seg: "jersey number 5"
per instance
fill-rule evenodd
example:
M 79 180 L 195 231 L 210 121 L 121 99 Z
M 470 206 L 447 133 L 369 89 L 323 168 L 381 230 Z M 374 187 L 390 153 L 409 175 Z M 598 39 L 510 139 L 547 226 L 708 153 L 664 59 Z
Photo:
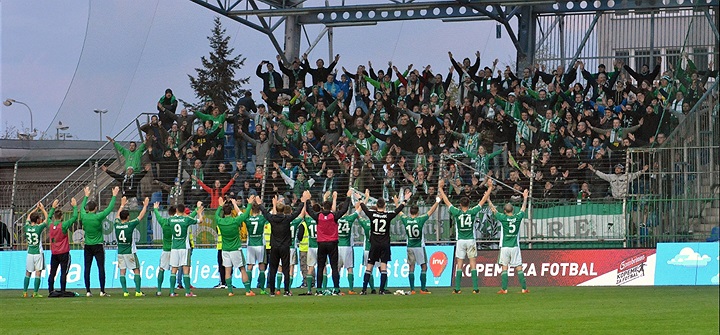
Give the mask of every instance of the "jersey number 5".
M 511 234 L 515 233 L 517 229 L 517 226 L 514 221 L 510 221 L 512 222 L 508 222 L 509 229 L 508 233 Z

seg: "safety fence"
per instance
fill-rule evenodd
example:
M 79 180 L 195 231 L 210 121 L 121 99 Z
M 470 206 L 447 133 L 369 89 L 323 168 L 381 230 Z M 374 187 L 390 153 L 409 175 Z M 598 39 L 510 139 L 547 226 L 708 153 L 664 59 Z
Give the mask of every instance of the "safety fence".
M 531 196 L 527 212 L 528 216 L 520 236 L 523 246 L 530 248 L 574 248 L 651 247 L 660 242 L 704 241 L 720 219 L 718 214 L 720 186 L 718 160 L 720 156 L 717 97 L 717 80 L 711 87 L 665 142 L 649 147 L 628 149 L 624 155 L 626 173 L 633 176 L 647 165 L 649 169 L 618 187 L 627 189 L 627 196 L 613 198 L 612 185 L 593 177 L 586 170 L 584 176 L 596 195 L 591 197 L 579 196 L 578 183 L 563 182 L 561 191 L 546 197 L 544 178 L 539 173 L 543 164 L 537 153 L 525 153 L 520 150 L 511 151 L 512 156 L 500 149 L 498 155 L 481 164 L 471 155 L 443 150 L 435 154 L 415 154 L 397 149 L 385 150 L 386 155 L 352 155 L 352 145 L 334 147 L 323 153 L 323 163 L 297 155 L 267 161 L 256 169 L 246 167 L 246 180 L 229 195 L 243 201 L 249 194 L 258 194 L 268 203 L 275 194 L 294 206 L 301 191 L 307 189 L 318 199 L 327 191 L 338 191 L 342 200 L 349 189 L 358 195 L 369 189 L 372 201 L 382 198 L 392 206 L 393 197 L 406 198 L 425 214 L 438 196 L 439 180 L 443 180 L 449 200 L 455 204 L 467 196 L 473 206 L 483 197 L 485 174 L 478 170 L 486 166 L 498 189 L 490 196 L 498 207 L 508 202 L 519 209 L 522 189 L 529 188 Z M 21 249 L 25 247 L 21 232 L 24 212 L 39 200 L 47 204 L 57 198 L 67 213 L 70 197 L 82 199 L 82 186 L 93 186 L 93 199 L 98 199 L 101 207 L 108 203 L 110 180 L 98 167 L 105 165 L 117 169 L 119 158 L 106 144 L 60 182 L 19 180 L 0 184 L 5 194 L 15 194 L 12 201 L 13 207 L 0 210 L 2 221 L 8 223 L 6 248 Z M 454 227 L 446 206 L 442 204 L 423 228 L 427 243 L 450 244 L 455 238 Z M 481 249 L 497 247 L 499 227 L 486 208 L 476 219 L 476 236 Z M 147 122 L 149 115 L 141 115 L 124 129 L 115 139 L 125 142 L 140 139 L 140 133 L 132 126 Z M 159 245 L 157 225 L 145 225 L 138 237 L 138 242 L 155 248 Z M 210 222 L 207 234 L 196 234 L 198 247 L 214 247 L 214 228 Z M 392 239 L 396 244 L 405 241 L 405 228 L 397 222 L 391 226 Z M 357 243 L 363 242 L 362 228 L 355 226 L 352 234 Z M 110 242 L 112 220 L 104 222 Z M 82 233 L 72 238 L 77 248 L 82 241 Z M 25 170 L 20 163 L 15 175 L 22 175 Z M 70 231 L 80 232 L 78 223 Z M 613 175 L 612 167 L 602 172 Z M 180 173 L 180 179 L 189 179 L 188 175 Z M 166 198 L 159 199 L 167 205 Z
M 627 215 L 630 223 L 628 245 L 633 246 L 652 246 L 660 242 L 679 242 L 703 240 L 720 222 L 720 125 L 718 121 L 718 86 L 716 82 L 706 93 L 696 107 L 668 137 L 665 142 L 655 147 L 647 148 L 635 148 L 627 151 L 627 162 L 636 170 L 649 165 L 649 172 L 640 176 L 631 182 L 627 199 Z

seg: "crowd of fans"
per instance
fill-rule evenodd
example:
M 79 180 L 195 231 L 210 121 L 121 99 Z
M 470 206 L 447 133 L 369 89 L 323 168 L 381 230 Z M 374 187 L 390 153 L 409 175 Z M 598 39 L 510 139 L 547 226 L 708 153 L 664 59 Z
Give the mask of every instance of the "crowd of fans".
M 567 69 L 560 66 L 551 70 L 539 65 L 522 69 L 518 75 L 509 67 L 497 68 L 498 60 L 481 69 L 479 53 L 458 63 L 449 52 L 449 68 L 445 74 L 428 66 L 417 70 L 412 64 L 401 70 L 389 62 L 386 69 L 374 69 L 372 63 L 357 66 L 353 73 L 338 65 L 339 54 L 327 67 L 322 59 L 310 66 L 306 55 L 290 63 L 261 61 L 255 73 L 264 83 L 258 98 L 249 91 L 231 108 L 206 99 L 201 107 L 190 111 L 185 107 L 178 112 L 178 101 L 169 88 L 157 104 L 158 114 L 140 129 L 146 133 L 145 144 L 121 151 L 133 169 L 112 176 L 122 183 L 134 181 L 133 175 L 143 169 L 142 188 L 122 187 L 126 191 L 168 203 L 204 201 L 212 205 L 219 194 L 240 198 L 263 193 L 266 201 L 278 194 L 294 203 L 306 189 L 317 195 L 332 190 L 344 195 L 349 187 L 388 200 L 409 188 L 416 203 L 434 203 L 439 179 L 445 180 L 446 192 L 451 198 L 469 197 L 472 202 L 481 199 L 488 176 L 499 180 L 495 198 L 520 202 L 522 190 L 528 189 L 533 178 L 532 196 L 536 199 L 560 200 L 591 199 L 625 196 L 617 181 L 626 173 L 626 148 L 661 145 L 669 133 L 681 122 L 704 92 L 708 78 L 717 72 L 698 70 L 686 56 L 677 64 L 667 64 L 668 71 L 661 73 L 661 59 L 635 70 L 617 60 L 609 70 L 603 63 L 593 73 L 580 60 Z M 645 166 L 631 166 L 623 178 L 634 178 Z M 143 168 L 132 157 L 146 149 Z

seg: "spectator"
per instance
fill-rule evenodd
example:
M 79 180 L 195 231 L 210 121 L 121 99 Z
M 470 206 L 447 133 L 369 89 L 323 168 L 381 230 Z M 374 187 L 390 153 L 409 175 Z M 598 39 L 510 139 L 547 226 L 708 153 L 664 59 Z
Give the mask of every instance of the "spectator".
M 644 172 L 648 170 L 649 166 L 645 165 L 642 170 L 630 174 L 624 173 L 624 165 L 619 164 L 614 167 L 615 174 L 607 174 L 597 170 L 591 165 L 586 166 L 600 178 L 610 183 L 612 195 L 615 199 L 622 200 L 626 195 L 629 182 L 639 177 Z
M 132 167 L 134 171 L 141 171 L 142 157 L 145 151 L 146 146 L 144 142 L 138 147 L 135 141 L 131 141 L 127 149 L 118 143 L 110 136 L 105 137 L 113 144 L 115 148 L 124 159 L 125 161 L 125 169 Z
M 157 116 L 159 119 L 165 130 L 169 130 L 173 122 L 173 118 L 169 114 L 175 115 L 178 104 L 177 100 L 170 88 L 165 90 L 165 94 L 161 97 L 157 104 L 158 115 Z

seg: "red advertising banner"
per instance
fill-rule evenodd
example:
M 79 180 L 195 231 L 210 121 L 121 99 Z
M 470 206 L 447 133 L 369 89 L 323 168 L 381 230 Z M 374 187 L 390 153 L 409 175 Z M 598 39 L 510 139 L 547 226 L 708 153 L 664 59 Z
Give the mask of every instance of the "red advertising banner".
M 654 285 L 655 261 L 656 249 L 585 249 L 583 250 L 522 250 L 523 269 L 529 286 L 605 286 L 628 285 Z M 502 268 L 497 262 L 499 250 L 484 250 L 478 251 L 477 264 L 476 268 L 479 272 L 479 281 L 481 286 L 500 286 Z M 466 259 L 463 270 L 462 286 L 472 286 L 470 269 Z M 517 285 L 514 268 L 509 268 L 510 286 Z

